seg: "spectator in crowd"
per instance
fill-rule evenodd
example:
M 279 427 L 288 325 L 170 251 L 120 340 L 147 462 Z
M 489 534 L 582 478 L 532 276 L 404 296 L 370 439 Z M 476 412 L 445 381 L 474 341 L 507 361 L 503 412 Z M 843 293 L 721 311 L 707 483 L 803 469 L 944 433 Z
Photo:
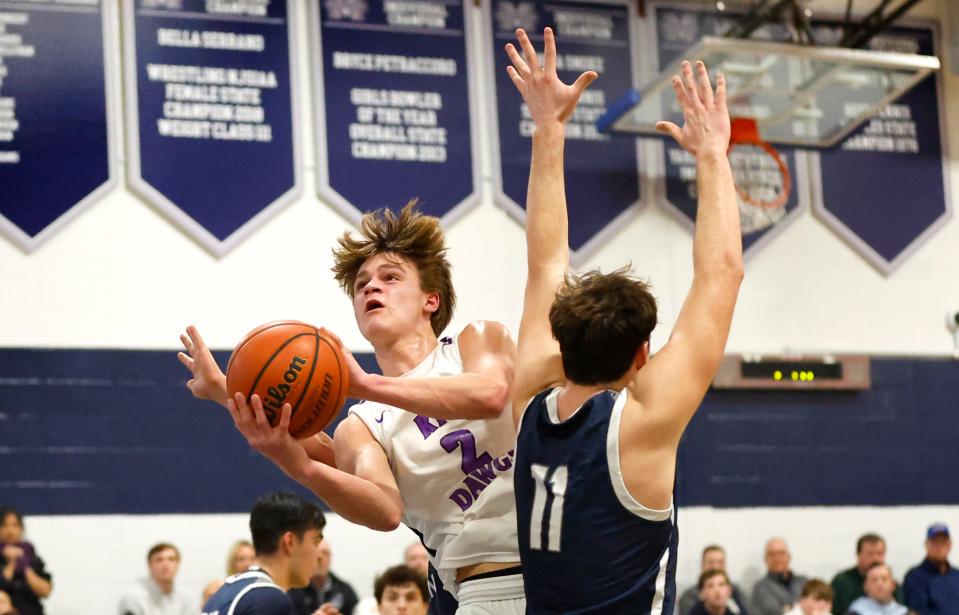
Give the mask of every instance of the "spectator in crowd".
M 423 615 L 427 613 L 429 597 L 426 579 L 424 575 L 404 564 L 389 568 L 375 580 L 374 591 L 379 615 Z
M 245 571 L 253 564 L 255 557 L 255 552 L 251 543 L 245 540 L 239 540 L 232 545 L 228 553 L 226 568 L 226 576 L 228 577 Z M 204 589 L 202 596 L 203 605 L 224 583 L 224 579 L 218 579 L 210 582 Z
M 175 587 L 175 580 L 181 560 L 179 549 L 170 543 L 158 543 L 149 549 L 147 556 L 149 576 L 138 580 L 121 598 L 118 609 L 119 615 L 196 615 L 197 605 L 194 599 L 189 598 L 186 594 Z
M 316 568 L 326 520 L 321 510 L 296 494 L 285 492 L 273 492 L 262 497 L 255 503 L 250 515 L 250 527 L 256 558 L 246 572 L 229 577 L 203 607 L 203 615 L 294 615 L 295 611 L 288 592 L 292 587 L 306 587 Z M 336 615 L 336 611 L 321 610 L 322 615 Z
M 804 584 L 798 601 L 793 608 L 786 612 L 785 615 L 831 615 L 833 603 L 834 595 L 832 588 L 823 581 L 818 579 L 811 579 Z
M 904 579 L 903 590 L 906 606 L 918 615 L 959 615 L 959 571 L 951 567 L 948 561 L 948 556 L 951 549 L 951 541 L 948 527 L 940 522 L 930 526 L 927 531 L 927 538 L 925 543 L 926 557 L 923 562 L 909 571 Z
M 709 569 L 701 573 L 697 585 L 699 592 L 699 601 L 691 608 L 690 615 L 731 615 L 732 611 L 729 608 L 732 592 L 732 585 L 725 571 L 721 569 Z
M 46 571 L 44 562 L 37 554 L 33 545 L 24 539 L 24 526 L 22 514 L 13 508 L 3 507 L 0 511 L 0 590 L 7 594 L 15 610 L 21 615 L 43 615 L 44 609 L 41 600 L 49 596 L 52 590 L 52 576 Z
M 328 541 L 324 540 L 320 545 L 320 550 L 314 573 L 309 585 L 304 588 L 293 588 L 288 593 L 294 605 L 297 615 L 313 615 L 318 612 L 324 615 L 334 615 L 338 613 L 345 615 L 352 615 L 358 601 L 357 595 L 351 586 L 331 572 L 331 549 Z
M 701 560 L 701 573 L 711 570 L 717 570 L 726 571 L 725 550 L 719 545 L 709 545 L 703 549 Z M 687 589 L 680 597 L 677 611 L 678 615 L 689 615 L 693 608 L 700 600 L 699 594 L 701 588 L 697 585 Z M 745 601 L 743 592 L 735 584 L 730 582 L 731 594 L 728 606 L 729 612 L 734 615 L 748 615 L 748 607 Z
M 9 595 L 4 591 L 0 590 L 0 615 L 18 615 L 17 611 L 14 609 L 12 601 Z
M 429 554 L 421 542 L 414 542 L 407 547 L 404 553 L 404 559 L 405 565 L 419 572 L 424 576 L 428 576 L 429 558 Z
M 779 615 L 794 607 L 808 578 L 795 574 L 790 568 L 791 556 L 786 542 L 780 538 L 772 538 L 765 544 L 765 561 L 767 568 L 767 574 L 754 585 L 751 604 L 754 614 L 763 615 Z
M 873 565 L 885 563 L 886 543 L 882 537 L 874 533 L 866 533 L 858 539 L 856 545 L 856 565 L 835 575 L 831 582 L 831 586 L 834 592 L 833 607 L 834 612 L 843 615 L 848 611 L 849 607 L 855 600 L 864 595 L 864 585 L 866 577 L 866 573 Z M 903 597 L 900 587 L 893 580 L 895 599 L 901 602 Z
M 908 609 L 896 600 L 894 596 L 896 585 L 889 567 L 883 563 L 876 563 L 867 570 L 864 588 L 865 595 L 856 599 L 850 606 L 848 610 L 849 615 L 907 615 Z

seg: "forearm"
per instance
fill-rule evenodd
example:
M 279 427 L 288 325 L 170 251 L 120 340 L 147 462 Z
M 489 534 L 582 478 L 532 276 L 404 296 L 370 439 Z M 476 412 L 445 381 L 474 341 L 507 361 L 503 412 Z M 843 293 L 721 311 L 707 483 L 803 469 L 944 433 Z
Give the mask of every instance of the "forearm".
M 526 230 L 528 255 L 527 259 L 531 269 L 541 266 L 559 266 L 564 273 L 568 264 L 568 224 L 563 167 L 564 161 L 565 127 L 559 120 L 537 126 L 532 137 L 532 156 L 526 208 L 527 215 Z
M 508 399 L 508 384 L 496 378 L 478 373 L 466 373 L 458 375 L 435 378 L 406 378 L 388 377 L 371 374 L 362 392 L 365 399 L 404 409 L 415 414 L 446 420 L 459 419 L 486 419 L 498 416 L 506 406 Z
M 742 245 L 738 201 L 732 174 L 728 159 L 724 152 L 701 152 L 697 157 L 697 178 L 698 202 L 693 250 L 695 275 L 716 273 L 740 272 L 742 268 Z
M 372 482 L 347 473 L 318 462 L 312 461 L 291 471 L 281 467 L 289 476 L 309 489 L 326 503 L 333 511 L 347 520 L 380 531 L 392 531 L 400 524 L 402 511 L 401 505 L 388 495 L 377 485 Z
M 24 576 L 27 584 L 37 597 L 44 598 L 48 597 L 52 590 L 52 583 L 48 580 L 40 576 L 32 569 L 28 567 L 25 571 Z
M 2 581 L 8 582 L 12 581 L 15 574 L 15 562 L 11 562 L 2 568 Z

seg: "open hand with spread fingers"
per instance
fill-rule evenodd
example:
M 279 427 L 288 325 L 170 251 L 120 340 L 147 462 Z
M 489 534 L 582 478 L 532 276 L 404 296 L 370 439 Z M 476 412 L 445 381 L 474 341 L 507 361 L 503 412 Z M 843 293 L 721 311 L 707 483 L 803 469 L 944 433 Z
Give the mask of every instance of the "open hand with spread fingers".
M 567 85 L 558 78 L 556 66 L 556 45 L 553 30 L 547 27 L 544 31 L 544 63 L 541 68 L 535 49 L 524 29 L 516 29 L 517 40 L 523 52 L 522 56 L 512 43 L 508 43 L 505 48 L 512 65 L 507 67 L 508 75 L 525 100 L 536 127 L 552 122 L 565 123 L 572 115 L 583 92 L 599 75 L 593 71 L 587 71 L 581 74 L 572 85 Z
M 211 352 L 203 340 L 195 326 L 188 326 L 185 334 L 179 335 L 186 352 L 178 352 L 178 358 L 185 367 L 190 370 L 192 377 L 187 381 L 186 386 L 196 398 L 211 400 L 226 406 L 228 396 L 226 384 L 226 377 L 220 369 Z
M 672 79 L 672 85 L 684 115 L 684 124 L 682 128 L 671 122 L 661 120 L 655 127 L 660 131 L 673 137 L 679 145 L 695 156 L 701 154 L 725 154 L 728 149 L 731 129 L 726 97 L 726 81 L 723 73 L 717 73 L 715 91 L 713 88 L 706 68 L 703 62 L 697 61 L 695 65 L 695 73 L 689 61 L 683 61 L 681 67 L 682 76 L 674 75 Z

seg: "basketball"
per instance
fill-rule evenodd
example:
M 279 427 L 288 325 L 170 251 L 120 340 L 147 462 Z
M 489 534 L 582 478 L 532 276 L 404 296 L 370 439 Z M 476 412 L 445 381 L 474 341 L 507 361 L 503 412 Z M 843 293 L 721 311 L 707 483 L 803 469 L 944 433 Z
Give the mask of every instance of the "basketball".
M 259 326 L 246 335 L 234 349 L 227 366 L 227 389 L 231 398 L 238 392 L 248 399 L 255 393 L 259 396 L 270 424 L 275 427 L 279 422 L 283 405 L 289 403 L 292 407 L 289 431 L 294 438 L 301 439 L 316 434 L 331 423 L 346 400 L 349 383 L 348 368 L 339 343 L 312 325 L 296 321 L 275 321 Z

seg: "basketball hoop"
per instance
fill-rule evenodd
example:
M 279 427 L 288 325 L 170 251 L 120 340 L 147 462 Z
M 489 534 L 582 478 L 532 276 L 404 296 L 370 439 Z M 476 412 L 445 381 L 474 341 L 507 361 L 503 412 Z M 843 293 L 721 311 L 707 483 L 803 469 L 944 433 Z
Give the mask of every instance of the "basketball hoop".
M 744 203 L 762 209 L 777 209 L 785 206 L 791 193 L 792 181 L 788 167 L 779 152 L 771 145 L 760 137 L 758 128 L 755 118 L 731 118 L 731 138 L 728 152 L 737 192 Z

